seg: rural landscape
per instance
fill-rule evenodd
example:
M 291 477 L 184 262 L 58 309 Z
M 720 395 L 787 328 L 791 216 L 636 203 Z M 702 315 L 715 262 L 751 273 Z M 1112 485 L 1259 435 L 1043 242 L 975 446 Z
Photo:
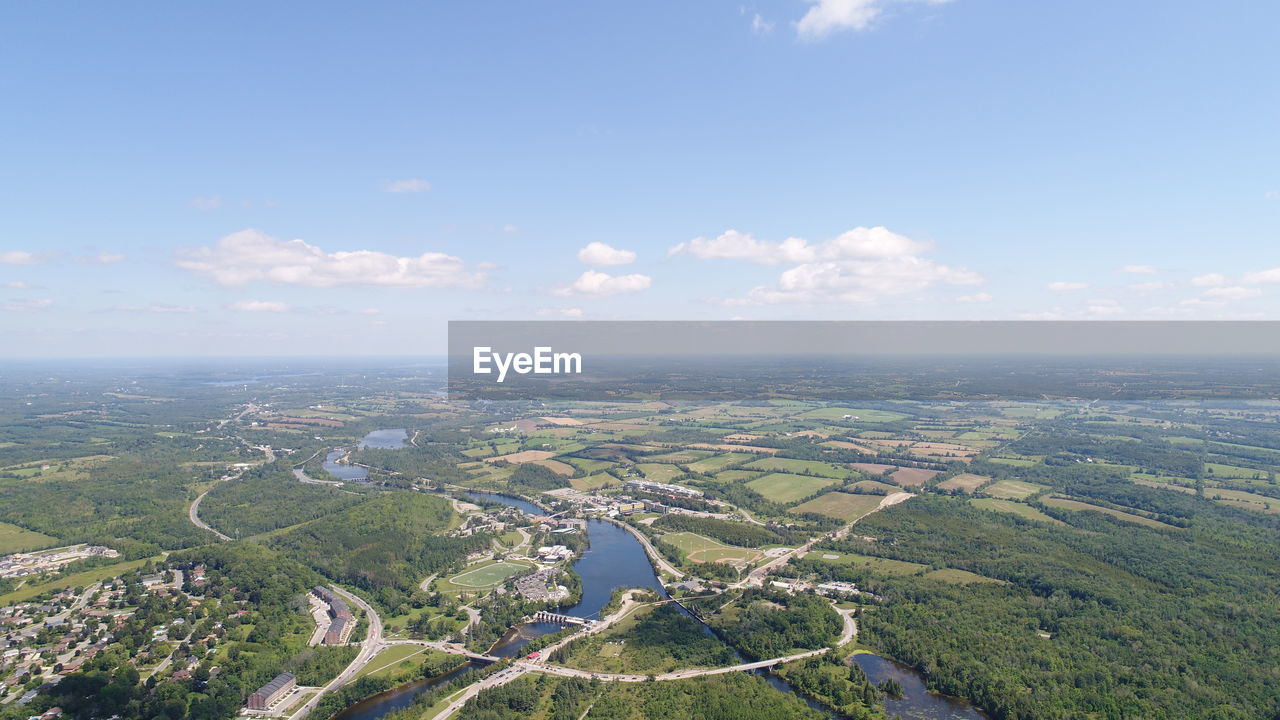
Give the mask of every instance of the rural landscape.
M 1224 361 L 1210 369 L 1027 365 L 1015 382 L 1002 370 L 914 369 L 865 367 L 724 403 L 668 399 L 649 382 L 604 401 L 481 403 L 448 399 L 438 366 L 16 368 L 5 376 L 0 434 L 0 597 L 0 717 L 463 719 L 547 718 L 1264 718 L 1280 712 L 1275 686 L 1279 624 L 1280 458 L 1280 380 L 1252 363 Z

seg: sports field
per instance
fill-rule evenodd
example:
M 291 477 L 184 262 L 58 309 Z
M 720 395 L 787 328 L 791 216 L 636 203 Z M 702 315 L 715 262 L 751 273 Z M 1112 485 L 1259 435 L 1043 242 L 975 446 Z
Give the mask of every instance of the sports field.
M 462 588 L 483 588 L 497 585 L 514 576 L 529 570 L 531 566 L 524 563 L 512 561 L 496 562 L 465 571 L 447 580 L 448 583 Z
M 877 508 L 884 497 L 879 495 L 856 495 L 848 493 L 833 491 L 792 508 L 790 512 L 797 513 L 810 512 L 846 521 L 851 521 L 864 516 Z
M 797 501 L 813 494 L 833 484 L 833 480 L 829 478 L 796 475 L 784 473 L 772 473 L 747 482 L 748 487 L 772 501 L 784 504 Z
M 690 562 L 707 562 L 738 561 L 748 563 L 753 563 L 762 558 L 764 554 L 755 550 L 730 546 L 709 538 L 689 532 L 681 532 L 662 535 L 661 541 L 682 551 Z

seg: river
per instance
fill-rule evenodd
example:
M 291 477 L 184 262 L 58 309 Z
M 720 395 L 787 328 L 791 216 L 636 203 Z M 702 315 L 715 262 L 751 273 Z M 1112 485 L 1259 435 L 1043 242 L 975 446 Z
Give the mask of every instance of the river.
M 594 619 L 611 598 L 613 590 L 619 587 L 647 587 L 667 596 L 642 546 L 629 532 L 609 522 L 593 519 L 586 525 L 591 547 L 574 562 L 573 569 L 582 579 L 582 598 L 575 606 L 559 611 L 563 614 Z M 923 679 L 912 670 L 875 655 L 856 655 L 856 661 L 876 684 L 889 677 L 897 679 L 904 687 L 904 699 L 885 701 L 890 718 L 897 714 L 908 720 L 987 720 L 985 716 L 962 701 L 930 693 L 925 689 Z M 372 720 L 409 705 L 417 696 L 476 668 L 479 664 L 469 664 L 438 678 L 416 681 L 363 700 L 338 714 L 334 720 Z M 518 657 L 528 643 L 537 637 L 560 630 L 562 626 L 552 623 L 527 623 L 512 628 L 488 652 L 499 657 Z M 468 492 L 469 497 L 503 503 L 535 516 L 545 513 L 531 502 L 503 495 Z M 795 692 L 788 684 L 772 674 L 762 674 L 779 691 Z M 811 707 L 826 712 L 820 705 L 810 702 Z
M 361 466 L 338 462 L 348 451 L 344 448 L 337 448 L 327 454 L 322 466 L 324 470 L 332 476 L 345 481 L 365 482 L 369 474 L 367 469 Z M 358 448 L 397 449 L 408 447 L 408 432 L 406 428 L 377 429 L 364 436 L 358 444 Z

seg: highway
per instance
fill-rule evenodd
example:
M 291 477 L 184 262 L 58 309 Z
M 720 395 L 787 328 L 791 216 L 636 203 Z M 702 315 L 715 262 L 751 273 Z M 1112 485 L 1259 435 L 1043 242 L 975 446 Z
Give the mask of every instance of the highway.
M 325 694 L 352 681 L 359 672 L 382 650 L 387 646 L 383 639 L 382 621 L 375 609 L 361 598 L 335 585 L 329 585 L 332 590 L 363 610 L 367 620 L 368 632 L 355 659 L 337 676 L 317 692 L 302 706 L 291 715 L 291 720 L 302 720 L 314 709 Z
M 227 541 L 231 540 L 231 537 L 213 528 L 202 521 L 198 516 L 199 505 L 209 490 L 203 492 L 194 500 L 189 508 L 189 520 L 197 527 L 212 533 L 222 540 Z M 227 480 L 229 476 L 221 479 Z

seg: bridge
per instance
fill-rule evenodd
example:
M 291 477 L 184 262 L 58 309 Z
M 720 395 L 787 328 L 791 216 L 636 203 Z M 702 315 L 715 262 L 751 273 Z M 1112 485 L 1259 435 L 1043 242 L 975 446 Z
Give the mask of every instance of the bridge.
M 594 625 L 595 621 L 579 617 L 559 614 L 546 611 L 538 611 L 533 617 L 534 622 L 547 622 L 549 623 L 578 625 L 588 627 Z

